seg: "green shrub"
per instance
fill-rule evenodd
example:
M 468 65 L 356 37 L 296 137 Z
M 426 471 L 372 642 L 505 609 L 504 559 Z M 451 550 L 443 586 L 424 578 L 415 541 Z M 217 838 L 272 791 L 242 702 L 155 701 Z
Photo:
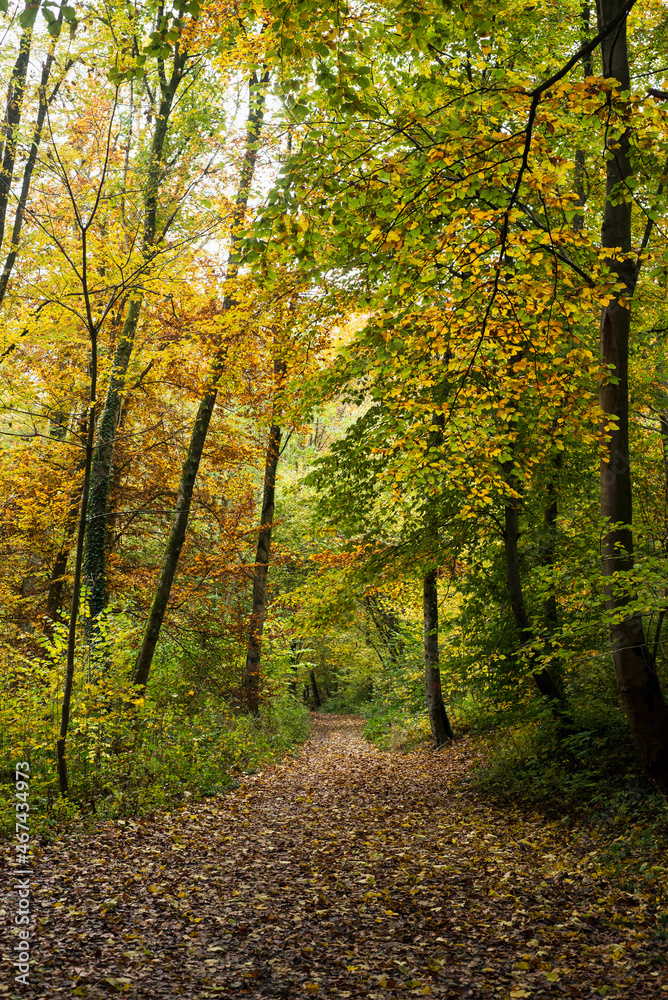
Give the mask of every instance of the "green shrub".
M 42 833 L 87 816 L 110 818 L 137 815 L 166 807 L 188 795 L 198 798 L 219 793 L 235 786 L 235 775 L 256 770 L 260 764 L 292 750 L 309 735 L 310 727 L 307 709 L 287 693 L 276 691 L 256 718 L 235 714 L 222 699 L 209 691 L 196 693 L 188 678 L 175 679 L 176 673 L 159 666 L 143 696 L 129 683 L 126 657 L 114 657 L 106 668 L 76 673 L 66 751 L 70 789 L 67 801 L 60 798 L 56 773 L 55 747 L 58 736 L 61 687 L 63 671 L 62 648 L 56 647 L 51 656 L 37 662 L 4 656 L 0 660 L 0 774 L 4 794 L 0 806 L 0 835 L 13 834 L 14 768 L 17 760 L 30 761 L 30 813 L 32 834 Z

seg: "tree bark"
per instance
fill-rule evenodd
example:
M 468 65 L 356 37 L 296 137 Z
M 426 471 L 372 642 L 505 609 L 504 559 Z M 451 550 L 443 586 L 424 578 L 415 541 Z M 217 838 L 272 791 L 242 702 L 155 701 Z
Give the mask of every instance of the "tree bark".
M 404 642 L 401 636 L 400 622 L 396 614 L 389 608 L 384 606 L 382 596 L 375 594 L 364 596 L 362 600 L 375 627 L 380 638 L 387 650 L 390 662 L 394 665 L 398 663 L 405 650 Z
M 517 498 L 509 498 L 504 510 L 504 546 L 507 588 L 514 620 L 521 646 L 530 648 L 535 642 L 535 637 L 531 628 L 525 603 L 521 580 L 518 542 L 519 538 L 519 503 Z M 548 670 L 544 667 L 535 664 L 536 654 L 534 647 L 527 650 L 533 679 L 540 693 L 555 701 L 561 700 L 561 695 Z M 511 490 L 516 491 L 516 483 L 512 475 L 506 471 L 508 485 Z
M 200 403 L 179 485 L 173 524 L 166 547 L 161 570 L 145 630 L 133 677 L 134 683 L 144 688 L 147 684 L 153 656 L 158 640 L 187 527 L 196 478 L 217 396 L 217 385 L 227 356 L 227 344 L 222 342 L 213 358 L 207 389 Z M 238 245 L 241 227 L 246 214 L 250 188 L 254 174 L 257 155 L 257 146 L 264 116 L 265 98 L 263 91 L 256 89 L 269 81 L 268 72 L 258 79 L 255 73 L 251 79 L 245 153 L 243 161 L 232 226 L 231 245 L 226 278 L 228 282 L 237 275 L 238 267 Z M 222 303 L 222 313 L 230 312 L 235 302 L 229 292 Z
M 140 315 L 142 299 L 140 295 L 130 301 L 114 358 L 110 382 L 100 420 L 93 458 L 92 475 L 88 514 L 89 520 L 85 564 L 85 576 L 88 587 L 88 621 L 93 627 L 97 616 L 105 609 L 107 596 L 106 575 L 106 557 L 109 493 L 117 428 L 119 423 L 127 370 L 132 352 Z
M 73 539 L 77 528 L 81 491 L 77 488 L 70 496 L 61 545 L 55 559 L 49 582 L 44 620 L 44 634 L 51 639 L 53 635 L 53 624 L 61 607 L 64 578 L 66 571 Z M 85 470 L 86 456 L 86 443 L 88 439 L 87 415 L 81 419 L 79 426 L 79 434 L 83 442 L 83 451 L 76 465 L 75 474 Z
M 425 701 L 435 748 L 442 746 L 446 741 L 454 736 L 443 701 L 439 665 L 440 659 L 438 637 L 438 591 L 436 566 L 425 571 L 423 578 L 424 655 L 425 673 Z M 426 541 L 430 555 L 436 559 L 439 545 L 438 526 L 432 499 L 427 496 L 424 517 Z M 445 415 L 441 412 L 432 414 L 430 433 L 428 443 L 428 451 L 442 448 L 445 423 Z M 448 396 L 449 387 L 445 383 L 439 389 L 443 400 Z
M 17 257 L 21 232 L 25 215 L 30 186 L 41 141 L 43 128 L 48 108 L 58 91 L 65 74 L 72 64 L 71 59 L 66 62 L 60 78 L 49 98 L 46 91 L 55 59 L 56 39 L 51 42 L 50 48 L 43 66 L 38 93 L 38 112 L 31 145 L 25 166 L 12 230 L 11 240 L 0 279 L 0 306 L 4 300 L 8 285 Z M 3 188 L 0 204 L 2 213 L 2 232 L 4 233 L 9 188 Z M 61 25 L 63 18 L 63 8 L 66 4 L 66 0 L 62 0 L 56 20 Z
M 13 181 L 19 130 L 21 119 L 26 79 L 30 56 L 35 18 L 40 6 L 41 0 L 35 3 L 28 0 L 23 13 L 30 17 L 23 30 L 19 43 L 18 53 L 9 86 L 4 134 L 4 145 L 0 170 L 0 247 L 3 241 L 9 199 Z
M 664 479 L 664 531 L 662 541 L 664 556 L 668 555 L 668 412 L 660 412 L 659 419 L 662 448 Z M 659 612 L 652 645 L 652 657 L 656 661 L 660 643 L 661 632 L 667 610 L 665 606 Z M 664 587 L 664 600 L 668 598 L 668 589 Z M 651 635 L 651 628 L 648 623 L 648 631 Z
M 100 174 L 97 198 L 86 224 L 82 224 L 80 212 L 75 212 L 81 240 L 81 290 L 85 304 L 86 316 L 86 330 L 90 344 L 88 423 L 84 459 L 84 475 L 79 518 L 67 647 L 67 663 L 61 713 L 61 723 L 56 749 L 58 778 L 61 796 L 67 796 L 69 788 L 65 749 L 70 716 L 70 708 L 73 686 L 76 639 L 76 628 L 80 602 L 88 506 L 95 435 L 98 363 L 98 341 L 99 331 L 103 318 L 95 320 L 90 287 L 88 283 L 89 264 L 88 259 L 88 231 L 93 224 L 101 202 L 106 170 Z M 68 185 L 68 193 L 75 208 L 75 198 L 72 189 Z
M 544 513 L 544 538 L 540 549 L 541 565 L 553 572 L 556 559 L 558 504 L 556 477 L 562 463 L 562 456 L 560 452 L 553 460 L 551 473 L 547 488 L 547 503 Z M 546 634 L 545 645 L 550 654 L 548 673 L 563 698 L 562 662 L 553 652 L 553 637 L 559 626 L 558 609 L 554 584 L 550 583 L 551 589 L 543 604 L 543 623 Z
M 548 500 L 544 515 L 544 542 L 541 548 L 541 564 L 552 571 L 555 564 L 557 533 L 558 504 L 555 480 L 552 474 L 547 486 Z M 558 628 L 558 613 L 556 595 L 553 589 L 544 602 L 543 616 L 546 626 L 551 630 Z M 555 467 L 561 466 L 561 462 L 555 461 Z
M 289 684 L 291 693 L 293 693 L 296 697 L 297 691 L 297 675 L 300 662 L 303 656 L 302 640 L 292 639 L 290 645 L 290 662 L 293 672 L 293 679 Z
M 316 680 L 314 669 L 310 669 L 310 679 L 311 687 L 314 703 L 316 710 L 322 707 L 322 702 L 318 688 Z
M 260 675 L 262 635 L 266 612 L 266 585 L 268 570 L 275 503 L 275 485 L 281 438 L 281 428 L 274 424 L 270 430 L 265 462 L 261 522 L 258 538 L 253 581 L 252 610 L 249 630 L 244 678 L 244 699 L 247 710 L 253 714 L 257 714 L 259 709 L 260 689 L 259 683 Z M 312 681 L 315 697 L 317 690 L 313 676 Z M 318 698 L 315 705 L 319 705 Z
M 606 195 L 601 240 L 603 249 L 618 249 L 607 257 L 606 262 L 622 289 L 602 311 L 600 342 L 601 361 L 612 368 L 613 381 L 608 379 L 600 383 L 599 394 L 606 448 L 600 466 L 601 512 L 607 524 L 602 546 L 602 573 L 609 582 L 606 587 L 606 609 L 615 616 L 610 632 L 613 661 L 620 697 L 627 716 L 637 754 L 644 769 L 663 791 L 668 791 L 668 713 L 659 682 L 654 659 L 646 643 L 641 615 L 625 611 L 635 596 L 622 583 L 634 568 L 631 475 L 628 435 L 629 398 L 628 379 L 628 359 L 630 328 L 630 300 L 635 289 L 638 271 L 631 249 L 631 202 L 624 187 L 633 173 L 630 155 L 630 128 L 620 136 L 611 141 L 606 166 Z M 619 81 L 622 93 L 630 87 L 626 26 L 624 22 L 602 41 L 602 76 Z M 620 0 L 597 0 L 599 28 L 608 23 L 623 10 Z
M 446 711 L 442 695 L 439 660 L 438 623 L 438 595 L 436 570 L 431 570 L 424 575 L 423 583 L 425 681 L 426 705 L 435 748 L 439 747 L 454 736 Z
M 80 602 L 82 571 L 85 534 L 95 429 L 95 406 L 97 375 L 97 329 L 93 327 L 90 331 L 91 347 L 90 380 L 90 400 L 88 418 L 88 431 L 86 439 L 84 463 L 84 477 L 80 507 L 76 552 L 68 634 L 66 674 L 61 712 L 61 722 L 57 747 L 57 766 L 60 794 L 65 797 L 68 793 L 69 787 L 65 749 L 70 716 L 71 695 L 73 687 L 76 634 L 76 626 Z
M 109 492 L 113 471 L 113 457 L 128 369 L 133 350 L 144 296 L 137 292 L 131 298 L 114 356 L 110 381 L 100 419 L 92 466 L 85 567 L 85 576 L 88 587 L 88 625 L 91 636 L 98 616 L 104 609 L 107 601 L 107 584 L 106 577 Z M 175 96 L 184 74 L 187 53 L 175 56 L 171 79 L 161 82 L 161 98 L 151 145 L 147 182 L 144 195 L 144 224 L 142 242 L 142 252 L 146 262 L 150 262 L 155 243 L 157 220 L 158 195 L 163 174 L 164 153 L 170 118 Z

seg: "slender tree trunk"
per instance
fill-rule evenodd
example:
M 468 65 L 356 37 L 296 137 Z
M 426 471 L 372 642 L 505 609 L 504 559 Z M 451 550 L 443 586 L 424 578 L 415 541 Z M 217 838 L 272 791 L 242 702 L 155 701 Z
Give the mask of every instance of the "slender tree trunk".
M 49 583 L 43 629 L 44 633 L 49 639 L 53 639 L 53 625 L 61 606 L 65 575 L 71 547 L 71 543 L 74 536 L 77 524 L 78 503 L 75 503 L 70 509 L 74 516 L 68 515 L 65 526 L 65 536 L 55 559 Z
M 18 141 L 18 135 L 21 119 L 26 79 L 29 62 L 35 20 L 41 1 L 33 2 L 28 0 L 24 9 L 24 16 L 28 14 L 29 20 L 23 29 L 19 44 L 19 48 L 9 87 L 4 135 L 4 146 L 0 171 L 0 247 L 3 241 L 10 193 L 13 181 Z
M 425 674 L 425 701 L 435 748 L 440 747 L 454 735 L 447 715 L 442 696 L 438 634 L 438 598 L 437 569 L 433 567 L 426 571 L 423 577 L 424 652 Z M 432 501 L 428 498 L 426 502 L 425 517 L 425 534 L 430 556 L 436 561 L 439 546 L 438 527 Z M 444 413 L 440 412 L 432 415 L 428 449 L 442 450 L 445 421 Z M 443 400 L 447 397 L 449 387 L 445 384 L 439 388 Z
M 384 605 L 382 595 L 365 595 L 363 602 L 380 638 L 387 650 L 390 663 L 396 665 L 406 650 L 401 635 L 400 622 L 394 611 Z
M 606 198 L 601 239 L 603 248 L 620 248 L 607 258 L 607 264 L 623 288 L 602 311 L 600 348 L 602 363 L 611 366 L 614 379 L 601 382 L 599 395 L 604 427 L 610 427 L 610 416 L 615 418 L 614 424 L 605 433 L 605 452 L 600 465 L 601 512 L 608 525 L 602 544 L 602 573 L 609 581 L 606 590 L 606 609 L 616 615 L 610 634 L 615 673 L 621 700 L 626 713 L 637 753 L 644 769 L 664 791 L 668 791 L 668 713 L 659 682 L 654 660 L 646 643 L 641 615 L 625 611 L 635 596 L 622 584 L 633 568 L 632 501 L 628 427 L 629 394 L 628 383 L 628 358 L 630 327 L 630 302 L 637 280 L 637 267 L 631 249 L 631 201 L 619 196 L 620 188 L 633 174 L 630 156 L 630 129 L 621 134 L 610 140 L 611 148 L 607 162 Z M 602 42 L 603 76 L 619 81 L 622 93 L 630 87 L 626 29 L 623 23 Z M 608 23 L 623 9 L 620 0 L 598 0 L 599 27 Z
M 81 492 L 78 488 L 70 496 L 67 513 L 63 530 L 63 538 L 58 552 L 55 559 L 49 582 L 44 620 L 44 633 L 51 639 L 53 635 L 53 624 L 61 607 L 64 579 L 74 536 L 77 529 Z M 80 421 L 79 433 L 83 442 L 83 452 L 76 465 L 75 474 L 85 470 L 86 456 L 86 443 L 88 439 L 88 425 L 87 415 Z
M 127 372 L 140 316 L 142 299 L 139 294 L 130 301 L 114 358 L 110 382 L 102 412 L 94 451 L 88 514 L 89 518 L 85 563 L 85 578 L 89 589 L 88 604 L 88 622 L 94 627 L 95 618 L 105 609 L 107 592 L 106 581 L 106 558 L 109 493 L 117 428 L 120 417 Z
M 550 570 L 554 569 L 556 552 L 558 509 L 556 485 L 553 474 L 548 483 L 548 501 L 544 514 L 544 543 L 541 547 L 541 564 Z M 543 617 L 547 628 L 553 630 L 558 627 L 558 613 L 556 595 L 553 589 L 544 602 Z
M 293 673 L 293 679 L 290 683 L 290 690 L 296 697 L 297 691 L 297 675 L 300 662 L 303 656 L 302 640 L 292 639 L 290 645 L 290 660 Z
M 540 549 L 541 565 L 553 573 L 556 557 L 558 510 L 558 499 L 556 477 L 562 463 L 561 453 L 553 459 L 551 475 L 547 487 L 547 505 L 544 512 L 544 539 Z M 545 644 L 550 654 L 548 672 L 556 687 L 563 696 L 562 664 L 560 658 L 553 654 L 553 637 L 559 626 L 558 608 L 554 584 L 551 583 L 549 593 L 543 604 L 543 623 L 546 634 Z
M 659 416 L 662 447 L 664 478 L 664 533 L 662 541 L 664 556 L 668 555 L 668 413 L 662 412 Z M 652 657 L 656 661 L 660 643 L 661 632 L 667 610 L 664 606 L 659 612 L 652 647 Z M 664 587 L 664 600 L 668 598 L 668 589 Z M 649 625 L 648 632 L 652 633 Z
M 147 684 L 153 656 L 158 640 L 187 527 L 196 478 L 217 396 L 217 385 L 225 363 L 228 343 L 224 342 L 219 347 L 213 359 L 207 389 L 200 403 L 179 485 L 173 524 L 166 547 L 162 566 L 134 672 L 134 683 L 143 687 Z M 264 116 L 265 98 L 262 90 L 258 91 L 258 84 L 263 85 L 269 81 L 268 73 L 264 73 L 260 81 L 255 74 L 251 80 L 245 154 L 239 184 L 232 227 L 231 247 L 226 276 L 228 281 L 236 276 L 238 268 L 237 248 L 241 229 L 246 213 L 250 188 L 254 175 L 259 137 Z M 235 302 L 229 292 L 222 303 L 222 313 L 230 312 Z
M 322 702 L 318 688 L 316 680 L 314 669 L 310 669 L 310 679 L 311 687 L 314 703 L 316 710 L 322 707 Z
M 105 609 L 107 598 L 107 583 L 106 579 L 109 490 L 113 471 L 113 457 L 128 369 L 133 350 L 144 296 L 137 291 L 131 298 L 114 356 L 110 381 L 101 415 L 93 459 L 89 507 L 89 518 L 85 562 L 85 578 L 89 589 L 88 606 L 89 633 L 92 638 L 97 617 Z M 163 77 L 160 102 L 151 146 L 148 173 L 144 197 L 144 225 L 142 243 L 142 252 L 146 261 L 150 262 L 155 245 L 159 188 L 163 178 L 165 145 L 175 96 L 183 76 L 187 55 L 175 56 L 173 71 L 169 82 Z
M 97 378 L 97 329 L 91 329 L 90 401 L 88 419 L 88 432 L 86 440 L 84 464 L 84 479 L 81 498 L 76 551 L 68 636 L 66 673 L 62 705 L 60 730 L 57 745 L 57 768 L 61 795 L 67 796 L 69 788 L 65 748 L 70 716 L 70 706 L 73 687 L 76 634 L 76 626 L 80 602 L 82 571 L 85 533 L 95 428 L 95 402 Z
M 244 698 L 247 710 L 253 714 L 258 714 L 260 690 L 259 686 L 263 627 L 266 614 L 266 585 L 268 570 L 275 503 L 275 485 L 281 438 L 281 428 L 274 424 L 270 430 L 265 462 L 261 522 L 258 538 L 253 582 L 252 609 L 249 631 L 244 679 Z M 318 692 L 313 678 L 314 692 Z M 315 703 L 319 705 L 319 698 Z
M 438 598 L 436 570 L 431 570 L 424 575 L 423 583 L 425 681 L 426 705 L 435 748 L 439 747 L 454 736 L 446 711 L 442 695 L 439 661 L 438 620 Z
M 659 417 L 662 449 L 664 480 L 664 532 L 662 542 L 664 556 L 668 556 L 668 412 L 660 412 Z M 667 610 L 664 606 L 659 612 L 652 645 L 652 656 L 655 661 L 659 650 L 661 633 Z M 668 588 L 664 588 L 664 600 L 668 599 Z M 647 630 L 651 633 L 649 626 Z
M 69 789 L 65 749 L 70 716 L 70 708 L 73 686 L 77 620 L 80 602 L 84 547 L 95 434 L 98 362 L 97 357 L 99 329 L 103 318 L 96 321 L 88 278 L 89 269 L 88 252 L 88 232 L 94 221 L 100 204 L 106 177 L 107 159 L 99 178 L 98 195 L 87 221 L 84 225 L 77 210 L 76 217 L 81 239 L 81 290 L 85 304 L 86 318 L 86 329 L 90 342 L 88 427 L 84 460 L 84 474 L 78 530 L 67 648 L 67 661 L 59 737 L 57 741 L 57 768 L 61 795 L 67 795 Z M 68 185 L 68 192 L 73 206 L 76 207 L 73 190 Z M 110 130 L 106 137 L 109 144 Z
M 521 580 L 518 540 L 519 540 L 519 502 L 517 498 L 509 498 L 504 511 L 504 546 L 507 588 L 514 620 L 521 646 L 531 646 L 535 641 L 525 604 Z M 549 672 L 545 667 L 535 664 L 536 652 L 530 648 L 528 655 L 534 681 L 540 693 L 548 698 L 558 701 L 562 698 Z M 516 491 L 516 483 L 513 476 L 507 470 L 506 475 L 509 488 Z
M 557 478 L 562 465 L 563 453 L 559 452 L 552 460 L 550 477 L 547 486 L 547 504 L 544 514 L 544 540 L 540 548 L 541 564 L 551 572 L 554 568 L 556 555 L 558 508 Z M 563 673 L 563 665 L 561 659 L 553 654 L 553 636 L 559 627 L 557 600 L 553 584 L 551 590 L 543 605 L 543 623 L 546 635 L 545 645 L 550 655 L 548 663 L 548 671 L 556 687 L 563 697 L 564 692 Z M 583 149 L 578 148 L 575 152 L 574 187 L 577 194 L 576 204 L 583 209 L 588 199 L 585 156 Z M 582 43 L 587 42 L 590 25 L 590 6 L 585 2 L 581 9 Z M 575 215 L 572 225 L 573 232 L 580 232 L 584 224 L 584 215 Z M 588 56 L 583 62 L 584 77 L 593 75 L 592 57 Z
M 55 58 L 55 38 L 51 43 L 42 71 L 38 92 L 39 98 L 38 112 L 31 145 L 25 166 L 12 230 L 11 241 L 0 278 L 0 306 L 4 300 L 7 288 L 17 257 L 21 232 L 25 215 L 32 176 L 35 167 L 48 107 L 57 94 L 63 77 L 72 64 L 71 59 L 66 62 L 60 81 L 56 85 L 51 95 L 47 98 L 47 88 Z M 2 230 L 4 234 L 9 187 L 0 195 L 0 203 L 2 215 Z M 57 23 L 62 24 L 63 8 L 66 4 L 64 0 L 59 9 Z

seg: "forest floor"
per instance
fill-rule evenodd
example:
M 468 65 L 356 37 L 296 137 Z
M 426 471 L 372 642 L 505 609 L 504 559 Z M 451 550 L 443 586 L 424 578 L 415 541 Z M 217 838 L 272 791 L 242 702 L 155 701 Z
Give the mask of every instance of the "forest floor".
M 641 894 L 630 894 L 606 879 L 587 836 L 481 799 L 465 780 L 475 754 L 467 737 L 439 751 L 381 752 L 361 738 L 361 719 L 323 714 L 315 719 L 313 735 L 297 756 L 246 778 L 238 791 L 166 814 L 134 821 L 116 821 L 37 849 L 31 881 L 31 906 L 37 923 L 31 951 L 30 987 L 17 986 L 10 961 L 15 893 L 11 893 L 11 852 L 5 853 L 3 961 L 0 996 L 37 998 L 125 996 L 138 998 L 317 997 L 389 998 L 393 997 L 496 998 L 608 997 L 653 1000 L 668 995 L 666 943 L 657 937 L 655 903 Z

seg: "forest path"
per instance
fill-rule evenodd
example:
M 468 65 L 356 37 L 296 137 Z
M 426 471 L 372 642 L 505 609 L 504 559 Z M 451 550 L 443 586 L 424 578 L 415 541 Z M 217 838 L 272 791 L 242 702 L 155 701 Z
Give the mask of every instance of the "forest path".
M 650 933 L 651 916 L 645 902 L 606 883 L 587 854 L 592 844 L 570 841 L 564 831 L 487 803 L 466 786 L 465 775 L 471 764 L 471 744 L 465 738 L 438 752 L 382 753 L 361 738 L 358 718 L 322 714 L 298 756 L 247 778 L 237 792 L 150 819 L 104 824 L 97 831 L 44 848 L 35 863 L 31 902 L 37 921 L 29 989 L 14 986 L 12 972 L 1 982 L 0 995 L 38 998 L 124 996 L 141 998 L 286 997 L 397 997 L 484 998 L 621 997 L 627 1000 L 656 1000 L 668 992 L 668 977 Z

